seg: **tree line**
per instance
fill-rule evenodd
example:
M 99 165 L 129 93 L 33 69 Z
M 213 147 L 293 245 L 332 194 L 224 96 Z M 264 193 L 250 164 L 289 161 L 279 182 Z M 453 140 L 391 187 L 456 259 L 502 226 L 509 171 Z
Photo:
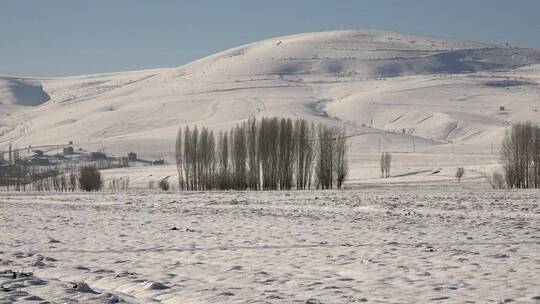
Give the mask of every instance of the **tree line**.
M 316 125 L 306 120 L 274 117 L 259 119 L 252 118 L 216 135 L 208 127 L 186 126 L 179 129 L 176 141 L 176 155 L 179 189 L 191 191 L 218 190 L 278 190 L 301 189 L 325 189 L 342 188 L 348 173 L 346 154 L 348 146 L 345 130 L 320 124 Z
M 540 127 L 532 125 L 530 122 L 513 124 L 506 134 L 502 146 L 502 164 L 506 174 L 506 183 L 509 188 L 540 188 Z
M 101 189 L 103 185 L 102 177 L 98 168 L 91 166 L 76 168 L 66 171 L 60 171 L 56 169 L 46 170 L 41 171 L 32 169 L 24 165 L 24 163 L 16 161 L 16 164 L 10 172 L 0 174 L 0 188 L 9 191 L 29 191 L 48 192 L 52 191 L 59 192 L 73 192 L 78 190 L 85 191 L 97 191 Z M 111 190 L 120 190 L 127 189 L 129 182 L 128 178 L 113 179 L 110 183 Z

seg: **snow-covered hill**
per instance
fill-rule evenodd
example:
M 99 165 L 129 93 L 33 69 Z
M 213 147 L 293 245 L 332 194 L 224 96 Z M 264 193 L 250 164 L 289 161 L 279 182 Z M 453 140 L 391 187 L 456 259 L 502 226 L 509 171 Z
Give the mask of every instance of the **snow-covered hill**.
M 0 77 L 0 150 L 11 142 L 18 146 L 65 143 L 70 140 L 88 147 L 105 147 L 113 151 L 171 151 L 176 131 L 181 124 L 207 125 L 219 129 L 252 116 L 271 116 L 306 117 L 312 120 L 344 125 L 350 133 L 366 131 L 385 133 L 355 137 L 352 152 L 376 146 L 378 141 L 387 147 L 403 148 L 408 146 L 427 147 L 453 142 L 474 147 L 498 143 L 510 123 L 525 120 L 540 121 L 540 50 L 517 48 L 472 42 L 375 31 L 337 31 L 304 34 L 270 39 L 227 50 L 178 68 L 162 69 L 62 78 L 34 78 Z

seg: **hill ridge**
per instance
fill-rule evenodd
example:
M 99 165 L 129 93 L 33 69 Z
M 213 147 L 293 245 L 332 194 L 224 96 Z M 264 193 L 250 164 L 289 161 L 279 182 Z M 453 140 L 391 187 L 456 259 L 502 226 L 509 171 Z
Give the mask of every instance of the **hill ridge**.
M 419 145 L 431 146 L 455 142 L 471 145 L 490 145 L 500 139 L 509 123 L 524 120 L 539 121 L 536 113 L 540 79 L 540 50 L 507 47 L 486 43 L 371 30 L 325 31 L 271 38 L 222 51 L 178 67 L 54 78 L 0 77 L 0 149 L 11 142 L 19 146 L 55 143 L 72 140 L 96 147 L 113 142 L 113 150 L 121 151 L 130 150 L 170 149 L 177 129 L 181 124 L 204 124 L 218 130 L 252 116 L 267 116 L 306 117 L 310 120 L 344 126 L 353 133 L 371 128 L 385 132 L 383 141 L 396 148 L 410 145 L 410 136 L 416 137 Z M 23 89 L 42 90 L 49 98 L 38 94 L 34 99 L 14 94 L 8 79 L 20 79 Z M 375 136 L 355 139 L 353 150 L 373 144 Z

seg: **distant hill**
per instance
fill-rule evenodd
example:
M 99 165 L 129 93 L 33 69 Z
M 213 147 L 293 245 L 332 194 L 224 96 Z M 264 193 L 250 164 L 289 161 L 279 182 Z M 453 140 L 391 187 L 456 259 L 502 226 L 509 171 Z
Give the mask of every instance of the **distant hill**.
M 161 69 L 61 78 L 32 78 L 0 77 L 0 150 L 12 142 L 18 146 L 62 143 L 71 140 L 80 145 L 108 148 L 120 152 L 134 150 L 151 152 L 171 150 L 178 127 L 182 124 L 208 125 L 215 129 L 223 128 L 252 116 L 269 116 L 306 117 L 316 122 L 323 121 L 345 127 L 348 133 L 385 132 L 381 135 L 353 137 L 353 152 L 377 145 L 382 141 L 384 145 L 399 147 L 406 145 L 431 146 L 453 142 L 466 145 L 487 147 L 500 141 L 508 125 L 515 121 L 529 120 L 540 122 L 540 50 L 378 31 L 360 30 L 311 33 L 269 39 L 230 49 L 177 68 Z

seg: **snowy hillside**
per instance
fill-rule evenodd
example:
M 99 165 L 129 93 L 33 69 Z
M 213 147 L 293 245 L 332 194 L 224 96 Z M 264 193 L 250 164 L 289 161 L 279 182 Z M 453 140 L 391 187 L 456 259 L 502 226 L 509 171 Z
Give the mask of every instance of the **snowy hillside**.
M 121 73 L 45 79 L 0 77 L 0 150 L 12 142 L 18 146 L 65 143 L 69 140 L 87 147 L 107 147 L 110 151 L 123 152 L 134 149 L 147 152 L 170 151 L 179 124 L 207 125 L 219 129 L 252 116 L 300 116 L 345 126 L 349 132 L 385 132 L 354 138 L 352 152 L 376 146 L 378 141 L 388 148 L 404 149 L 413 144 L 421 148 L 451 143 L 486 148 L 499 141 L 509 123 L 524 120 L 540 121 L 540 50 L 526 49 L 463 41 L 375 31 L 339 31 L 304 34 L 269 39 L 222 52 L 178 68 L 147 70 Z

